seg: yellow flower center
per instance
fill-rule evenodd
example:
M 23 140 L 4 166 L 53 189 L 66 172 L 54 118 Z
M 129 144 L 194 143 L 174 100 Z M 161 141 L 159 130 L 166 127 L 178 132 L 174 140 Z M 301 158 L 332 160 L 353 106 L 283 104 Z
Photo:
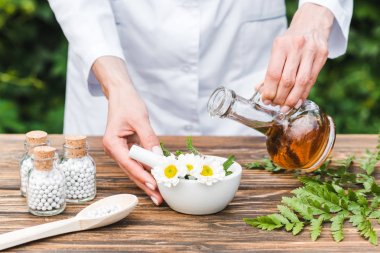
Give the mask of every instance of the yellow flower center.
M 186 166 L 188 170 L 189 171 L 193 170 L 194 166 L 191 164 L 187 164 Z
M 211 176 L 213 175 L 213 171 L 211 167 L 207 165 L 204 165 L 201 173 L 202 176 Z
M 178 170 L 177 169 L 175 165 L 171 164 L 169 165 L 165 168 L 164 173 L 167 178 L 172 178 L 176 176 Z

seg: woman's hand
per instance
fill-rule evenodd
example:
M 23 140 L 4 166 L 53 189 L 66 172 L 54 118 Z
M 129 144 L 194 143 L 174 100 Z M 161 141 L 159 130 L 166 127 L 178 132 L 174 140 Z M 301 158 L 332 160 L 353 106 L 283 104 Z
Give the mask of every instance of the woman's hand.
M 105 56 L 97 59 L 92 68 L 95 75 L 101 84 L 104 93 L 108 99 L 108 115 L 106 132 L 103 138 L 103 145 L 105 150 L 119 165 L 123 169 L 130 179 L 134 181 L 138 187 L 145 191 L 156 205 L 161 204 L 163 200 L 157 189 L 157 185 L 151 174 L 139 163 L 131 159 L 128 155 L 130 146 L 136 143 L 147 149 L 151 150 L 156 153 L 162 154 L 159 141 L 150 124 L 147 110 L 144 103 L 138 95 L 129 78 L 125 64 L 122 60 L 116 57 Z
M 263 102 L 266 104 L 281 105 L 281 112 L 287 112 L 290 108 L 299 107 L 308 95 L 328 57 L 328 40 L 331 28 L 334 20 L 334 15 L 326 8 L 315 4 L 307 3 L 302 5 L 295 14 L 289 28 L 283 35 L 276 38 L 273 44 L 270 60 L 264 83 L 259 89 L 262 95 Z

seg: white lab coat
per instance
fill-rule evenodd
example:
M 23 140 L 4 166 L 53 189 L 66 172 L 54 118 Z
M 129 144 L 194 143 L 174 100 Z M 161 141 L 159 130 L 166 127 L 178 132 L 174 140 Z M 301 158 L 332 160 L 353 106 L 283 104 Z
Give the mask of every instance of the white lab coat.
M 119 57 L 125 61 L 130 75 L 136 89 L 147 105 L 152 126 L 158 135 L 243 135 L 258 134 L 253 130 L 230 120 L 213 119 L 208 116 L 206 106 L 208 98 L 216 87 L 223 85 L 233 89 L 242 96 L 250 97 L 256 84 L 264 78 L 273 40 L 287 29 L 284 0 L 108 0 L 48 0 L 69 42 L 69 50 L 64 132 L 72 134 L 102 135 L 105 131 L 107 116 L 107 100 L 103 95 L 99 84 L 91 71 L 92 64 L 99 57 L 109 55 Z M 312 2 L 328 7 L 335 16 L 335 20 L 329 42 L 329 58 L 337 57 L 346 51 L 349 26 L 352 13 L 352 0 L 301 0 L 300 5 L 306 2 Z

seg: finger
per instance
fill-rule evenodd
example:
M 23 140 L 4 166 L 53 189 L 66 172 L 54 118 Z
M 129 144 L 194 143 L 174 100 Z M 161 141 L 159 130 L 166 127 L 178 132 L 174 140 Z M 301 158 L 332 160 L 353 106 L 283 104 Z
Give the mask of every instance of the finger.
M 311 75 L 310 82 L 308 86 L 305 90 L 301 97 L 304 101 L 308 96 L 311 90 L 317 79 L 319 74 L 327 60 L 328 54 L 329 54 L 328 49 L 328 47 L 325 41 L 324 41 L 319 38 L 315 38 L 316 43 L 317 41 L 318 47 L 318 51 L 315 57 L 311 71 Z
M 134 179 L 135 184 L 141 189 L 151 198 L 152 202 L 156 205 L 160 205 L 163 201 L 163 200 L 162 196 L 158 190 L 153 191 L 148 187 L 144 184 L 137 180 L 135 181 Z
M 137 145 L 141 145 L 141 142 L 137 134 L 135 133 L 131 134 L 133 135 L 128 135 L 127 138 L 127 144 L 129 149 L 132 147 L 130 146 Z
M 158 190 L 153 190 L 149 187 L 141 182 L 137 179 L 131 174 L 126 170 L 127 171 L 125 171 L 128 177 L 141 189 L 149 196 L 154 204 L 159 205 L 163 202 L 163 200 L 162 196 L 159 192 Z
M 277 38 L 273 44 L 271 55 L 269 62 L 268 69 L 265 77 L 264 84 L 261 89 L 261 96 L 264 103 L 267 104 L 271 103 L 276 96 L 278 84 L 279 84 L 284 66 L 286 58 L 285 52 L 282 45 L 282 39 Z
M 135 129 L 143 147 L 146 149 L 150 150 L 158 154 L 163 155 L 163 152 L 160 146 L 160 142 L 154 131 L 151 126 L 148 118 L 141 120 Z
M 290 92 L 295 84 L 296 77 L 298 68 L 300 64 L 301 58 L 301 57 L 298 52 L 293 52 L 287 57 L 286 61 L 282 74 L 281 79 L 279 85 L 277 89 L 276 97 L 273 99 L 273 103 L 277 105 L 283 105 L 285 102 Z
M 157 185 L 156 182 L 150 173 L 144 170 L 141 165 L 132 159 L 128 155 L 129 151 L 126 138 L 121 138 L 117 136 L 107 135 L 107 132 L 103 139 L 103 144 L 105 148 L 108 152 L 117 162 L 124 171 L 146 185 L 153 190 L 157 189 Z
M 311 74 L 313 66 L 315 55 L 316 54 L 315 50 L 314 45 L 310 45 L 312 46 L 307 47 L 302 57 L 301 61 L 295 80 L 295 84 L 290 92 L 287 97 L 283 107 L 281 109 L 282 112 L 287 112 L 291 108 L 295 107 L 296 105 L 301 103 L 300 100 L 303 100 L 302 94 L 303 95 L 305 91 L 309 86 L 311 82 Z

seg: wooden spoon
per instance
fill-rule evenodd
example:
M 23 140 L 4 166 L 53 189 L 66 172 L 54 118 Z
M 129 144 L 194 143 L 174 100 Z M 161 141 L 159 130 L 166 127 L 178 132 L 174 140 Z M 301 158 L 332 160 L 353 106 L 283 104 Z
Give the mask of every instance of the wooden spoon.
M 88 206 L 78 213 L 75 217 L 67 219 L 44 224 L 10 232 L 0 235 L 0 250 L 2 250 L 36 240 L 61 234 L 92 229 L 112 224 L 124 218 L 131 213 L 139 201 L 135 195 L 125 194 L 120 194 L 118 195 L 114 195 L 100 200 Z M 114 212 L 97 217 L 93 216 L 94 211 L 99 210 L 105 207 L 114 205 L 118 204 L 118 209 Z

